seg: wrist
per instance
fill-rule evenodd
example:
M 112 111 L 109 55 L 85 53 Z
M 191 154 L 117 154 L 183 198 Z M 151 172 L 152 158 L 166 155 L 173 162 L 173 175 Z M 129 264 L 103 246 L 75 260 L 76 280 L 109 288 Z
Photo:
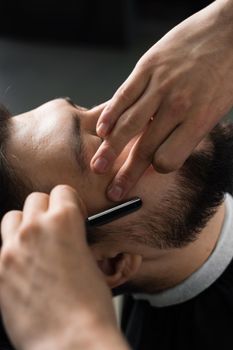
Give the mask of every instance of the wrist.
M 88 339 L 86 336 L 83 340 L 82 344 L 79 344 L 79 348 L 72 346 L 64 350 L 68 350 L 75 349 L 96 350 L 129 350 L 129 347 L 120 331 L 120 330 L 115 327 L 111 326 L 104 326 L 106 327 L 101 327 L 98 329 L 93 330 L 88 333 Z
M 211 40 L 216 42 L 216 47 L 222 50 L 223 54 L 229 55 L 233 54 L 233 48 L 232 44 L 233 36 L 233 0 L 216 0 L 200 12 L 204 16 L 200 18 L 204 19 L 206 30 L 206 37 L 212 38 Z
M 59 332 L 59 334 L 49 334 L 49 336 L 42 337 L 32 344 L 31 344 L 24 350 L 49 350 L 53 349 L 60 350 L 107 350 L 128 350 L 130 349 L 119 329 L 115 326 L 111 324 L 104 325 L 96 324 L 86 326 L 86 328 L 83 327 L 79 329 L 75 324 L 70 324 L 70 327 Z

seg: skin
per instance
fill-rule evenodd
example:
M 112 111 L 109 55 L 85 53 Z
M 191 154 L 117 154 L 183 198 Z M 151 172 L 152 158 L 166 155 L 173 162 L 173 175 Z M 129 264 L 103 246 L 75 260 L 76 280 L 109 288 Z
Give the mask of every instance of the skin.
M 35 189 L 45 192 L 49 192 L 53 187 L 59 184 L 64 183 L 68 184 L 77 190 L 84 201 L 89 215 L 93 214 L 97 211 L 113 205 L 112 201 L 105 198 L 104 191 L 109 181 L 114 175 L 125 159 L 131 147 L 129 144 L 119 157 L 113 169 L 103 176 L 99 176 L 92 172 L 89 165 L 90 160 L 101 143 L 101 139 L 96 134 L 95 129 L 96 123 L 103 106 L 99 106 L 89 110 L 84 109 L 72 106 L 66 101 L 62 99 L 55 99 L 41 106 L 36 109 L 12 118 L 11 136 L 7 148 L 10 162 L 19 176 L 25 176 L 32 181 Z M 150 169 L 140 183 L 129 193 L 128 198 L 138 195 L 143 198 L 145 209 L 150 206 L 152 199 L 155 194 L 160 201 L 165 187 L 173 183 L 174 174 L 164 176 L 158 173 L 154 173 Z M 86 153 L 86 162 L 87 170 L 83 172 L 77 161 L 73 159 L 70 141 L 73 138 L 72 133 L 72 118 L 73 114 L 76 118 L 80 117 L 83 137 Z M 153 186 L 156 192 L 152 195 L 146 187 Z
M 152 165 L 156 170 L 162 173 L 168 173 L 180 168 L 193 150 L 226 113 L 233 107 L 233 89 L 232 85 L 233 75 L 233 0 L 216 0 L 209 6 L 185 20 L 169 32 L 142 56 L 127 79 L 119 88 L 103 110 L 97 124 L 97 134 L 106 139 L 100 146 L 91 161 L 92 170 L 99 174 L 104 174 L 112 167 L 116 158 L 131 139 L 139 134 L 140 139 L 116 175 L 114 180 L 110 182 L 106 193 L 109 199 L 117 201 L 123 199 L 141 178 L 148 167 Z
M 84 220 L 86 216 L 113 204 L 106 199 L 103 190 L 114 173 L 110 172 L 105 176 L 100 177 L 92 172 L 88 164 L 101 141 L 94 133 L 96 122 L 104 106 L 99 106 L 89 111 L 73 105 L 62 98 L 48 102 L 34 110 L 12 118 L 10 136 L 7 147 L 9 161 L 17 173 L 25 179 L 31 179 L 35 189 L 43 192 L 34 192 L 27 197 L 22 211 L 11 211 L 4 216 L 1 225 L 3 245 L 0 257 L 0 299 L 1 311 L 6 329 L 16 349 L 31 350 L 58 348 L 62 350 L 81 349 L 93 350 L 110 349 L 127 350 L 128 346 L 117 328 L 109 288 L 117 287 L 129 281 L 136 282 L 147 279 L 159 290 L 171 287 L 183 280 L 204 263 L 213 250 L 220 233 L 224 215 L 224 205 L 222 205 L 200 234 L 196 241 L 181 249 L 160 250 L 122 240 L 115 242 L 102 243 L 89 247 L 86 242 Z M 142 212 L 160 203 L 169 186 L 174 186 L 175 174 L 162 175 L 148 169 L 130 195 L 140 195 L 144 203 Z M 87 158 L 87 169 L 83 172 L 72 153 L 71 140 L 78 138 L 73 132 L 72 117 L 80 117 Z M 117 161 L 115 171 L 124 161 L 132 145 L 128 145 Z M 127 221 L 128 216 L 119 220 L 123 226 Z M 140 212 L 130 214 L 136 219 Z M 58 186 L 63 182 L 67 186 Z
M 85 331 L 87 324 L 82 324 L 80 329 L 66 328 L 67 322 L 62 325 L 62 336 L 48 331 L 48 337 L 42 337 L 41 324 L 49 331 L 52 324 L 43 324 L 49 318 L 43 315 L 44 303 L 39 309 L 35 303 L 41 296 L 33 298 L 31 308 L 25 307 L 30 296 L 41 290 L 45 297 L 51 292 L 54 312 L 64 297 L 63 288 L 68 286 L 68 294 L 74 290 L 80 293 L 82 284 L 88 283 L 93 278 L 95 282 L 95 290 L 87 286 L 88 292 L 94 292 L 86 304 L 86 311 L 96 296 L 96 290 L 100 290 L 99 298 L 106 294 L 102 309 L 111 310 L 106 289 L 100 278 L 85 243 L 83 221 L 79 206 L 86 207 L 89 214 L 109 204 L 100 192 L 118 171 L 113 190 L 107 193 L 112 200 L 117 200 L 128 194 L 135 183 L 140 179 L 135 191 L 144 197 L 145 203 L 143 210 L 149 205 L 150 193 L 146 192 L 144 179 L 155 188 L 157 199 L 162 197 L 161 190 L 166 191 L 166 184 L 158 174 L 152 176 L 150 170 L 144 174 L 150 163 L 161 172 L 168 172 L 179 168 L 191 152 L 203 137 L 232 105 L 232 0 L 219 0 L 172 31 L 141 59 L 130 77 L 116 94 L 99 119 L 98 132 L 100 136 L 106 137 L 106 124 L 112 119 L 114 124 L 123 115 L 127 121 L 123 124 L 127 132 L 122 139 L 120 123 L 116 123 L 112 136 L 105 145 L 105 153 L 100 153 L 101 148 L 92 160 L 92 169 L 101 173 L 105 171 L 103 162 L 95 163 L 96 159 L 101 157 L 108 160 L 107 168 L 111 166 L 126 144 L 136 135 L 142 135 L 149 120 L 152 127 L 146 131 L 126 163 L 123 155 L 115 164 L 115 168 L 105 176 L 98 179 L 90 174 L 83 179 L 70 157 L 66 141 L 69 135 L 68 106 L 62 107 L 60 102 L 59 111 L 48 105 L 15 118 L 12 126 L 13 136 L 9 145 L 11 160 L 17 170 L 33 180 L 35 187 L 39 187 L 46 192 L 58 183 L 71 183 L 78 192 L 78 197 L 82 204 L 73 205 L 75 201 L 70 192 L 65 201 L 65 206 L 55 215 L 43 204 L 38 211 L 38 204 L 50 202 L 47 194 L 34 194 L 34 202 L 30 196 L 25 205 L 24 212 L 10 214 L 10 220 L 4 220 L 1 229 L 3 236 L 3 249 L 1 254 L 0 289 L 2 315 L 9 320 L 8 329 L 19 349 L 30 350 L 58 348 L 63 349 L 99 349 L 110 348 L 127 349 L 116 329 L 108 326 L 113 321 L 111 316 L 106 318 L 102 330 L 95 322 L 87 325 L 95 342 L 90 342 L 85 336 L 80 338 L 80 330 Z M 137 276 L 165 275 L 167 287 L 183 279 L 204 262 L 212 251 L 219 235 L 224 214 L 224 207 L 220 207 L 215 215 L 202 232 L 198 240 L 181 251 L 161 252 L 142 251 L 142 247 L 137 248 L 124 247 L 124 258 L 112 276 L 108 276 L 107 281 L 110 286 L 118 285 Z M 88 157 L 93 157 L 99 145 L 95 135 L 90 133 L 97 120 L 102 108 L 86 113 L 83 124 L 87 134 Z M 93 250 L 96 259 L 102 262 L 117 253 L 113 246 Z M 55 290 L 48 281 L 48 276 L 55 276 L 64 282 Z M 66 274 L 70 270 L 74 273 L 70 275 L 72 283 L 79 276 L 80 285 L 67 283 Z M 57 319 L 69 320 L 67 310 L 59 310 Z M 63 274 L 55 268 L 62 258 L 67 271 Z M 34 261 L 35 254 L 40 262 L 45 258 L 45 270 L 40 265 L 27 263 Z M 58 197 L 52 207 L 61 204 L 64 200 L 64 196 Z M 15 283 L 20 266 L 22 273 L 21 283 Z M 68 310 L 80 312 L 80 308 L 74 308 L 77 298 Z M 216 87 L 215 72 L 223 83 Z M 40 288 L 35 288 L 35 276 L 39 276 Z M 213 119 L 203 122 L 203 115 L 212 115 Z M 147 118 L 136 123 L 135 114 Z M 168 186 L 174 181 L 172 175 L 166 178 Z M 31 320 L 36 318 L 38 325 L 32 329 Z M 53 243 L 49 251 L 46 249 L 51 238 Z M 84 201 L 84 188 L 89 190 Z M 84 276 L 80 271 L 79 266 L 84 266 Z M 71 323 L 80 325 L 76 317 Z M 81 301 L 85 300 L 82 293 L 78 295 Z M 64 235 L 68 228 L 68 233 L 76 233 L 70 236 Z M 178 265 L 179 270 L 175 272 L 174 265 Z M 99 128 L 104 121 L 105 128 Z M 189 266 L 191 254 L 193 263 Z M 51 264 L 51 251 L 54 259 Z M 86 271 L 91 278 L 87 280 Z M 206 56 L 206 47 L 210 53 Z M 14 318 L 20 315 L 18 322 Z M 174 275 L 179 277 L 172 281 Z M 35 208 L 34 215 L 30 215 Z M 27 224 L 20 225 L 27 220 Z
M 76 191 L 67 185 L 59 185 L 54 188 L 49 195 L 44 193 L 31 193 L 27 198 L 22 211 L 10 211 L 4 217 L 1 223 L 2 246 L 0 258 L 0 288 L 1 314 L 9 336 L 16 349 L 31 350 L 36 350 L 56 348 L 62 350 L 80 349 L 95 350 L 103 349 L 124 350 L 129 349 L 117 327 L 110 292 L 86 242 L 84 220 L 87 214 L 85 205 Z M 210 224 L 210 230 L 221 223 L 216 220 Z
M 101 274 L 85 241 L 85 233 L 84 218 L 86 214 L 85 207 L 74 189 L 68 186 L 61 185 L 55 187 L 49 195 L 42 193 L 33 193 L 28 196 L 24 205 L 23 211 L 12 211 L 6 214 L 1 224 L 1 230 L 3 243 L 0 259 L 0 284 L 1 312 L 8 334 L 16 349 L 31 350 L 47 350 L 55 348 L 60 350 L 83 349 L 91 350 L 108 349 L 126 350 L 128 347 L 116 326 L 116 321 L 111 298 L 111 294 Z
M 69 104 L 65 99 L 58 99 L 49 102 L 31 111 L 12 118 L 11 133 L 7 148 L 10 162 L 20 177 L 31 179 L 35 190 L 49 193 L 55 186 L 63 183 L 72 186 L 78 193 L 86 208 L 88 216 L 113 205 L 110 201 L 105 198 L 104 191 L 110 179 L 125 160 L 132 145 L 128 146 L 122 153 L 115 164 L 115 168 L 103 176 L 99 176 L 90 170 L 89 161 L 101 143 L 100 138 L 96 136 L 95 129 L 97 120 L 104 105 L 88 110 Z M 195 242 L 181 249 L 160 250 L 140 244 L 133 244 L 124 239 L 116 242 L 105 242 L 92 247 L 93 253 L 100 267 L 104 273 L 107 282 L 111 288 L 117 287 L 127 281 L 141 279 L 145 276 L 154 280 L 158 290 L 170 287 L 180 282 L 198 268 L 204 262 L 211 252 L 217 240 L 223 215 L 223 209 L 221 207 L 209 224 L 210 228 L 206 227 Z M 140 220 L 140 216 L 155 206 L 160 204 L 169 188 L 175 186 L 175 172 L 165 175 L 155 172 L 152 168 L 148 170 L 129 194 L 129 198 L 137 195 L 143 199 L 143 209 L 130 215 L 131 220 Z M 86 162 L 87 168 L 83 173 L 77 161 L 72 157 L 71 143 L 77 136 L 72 134 L 73 117 L 80 117 L 81 123 L 82 135 L 86 150 Z M 121 226 L 128 222 L 129 216 L 118 220 Z M 110 268 L 112 264 L 116 265 L 112 272 Z M 191 251 L 193 259 L 189 259 Z M 207 233 L 214 228 L 210 235 Z

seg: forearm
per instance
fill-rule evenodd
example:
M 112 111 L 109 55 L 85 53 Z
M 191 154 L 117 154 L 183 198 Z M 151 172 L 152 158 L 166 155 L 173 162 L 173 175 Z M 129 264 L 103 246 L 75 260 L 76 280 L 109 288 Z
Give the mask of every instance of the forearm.
M 227 58 L 225 59 L 229 59 L 229 55 L 233 54 L 233 0 L 217 0 L 197 13 L 196 13 L 179 24 L 175 29 L 175 31 L 170 31 L 174 36 L 179 32 L 183 41 L 184 49 L 188 47 L 191 51 L 211 53 L 215 51 L 219 56 L 219 52 Z M 202 51 L 198 50 L 203 47 Z M 177 42 L 177 35 L 176 38 L 176 42 Z
M 193 26 L 195 23 L 197 28 L 200 24 L 201 29 L 202 27 L 209 31 L 213 30 L 214 35 L 216 28 L 220 34 L 221 32 L 223 36 L 223 40 L 233 39 L 233 0 L 216 0 L 209 5 L 198 13 L 190 17 L 194 19 Z M 232 47 L 232 40 L 231 42 L 230 41 Z
M 217 2 L 222 8 L 223 13 L 225 16 L 233 18 L 233 0 L 216 0 L 216 4 Z
M 233 0 L 216 0 L 215 4 L 216 8 L 217 17 L 219 21 L 220 25 L 222 25 L 224 28 L 225 26 L 226 34 L 227 35 L 229 35 L 229 38 L 233 40 Z M 232 45 L 232 40 L 231 43 Z

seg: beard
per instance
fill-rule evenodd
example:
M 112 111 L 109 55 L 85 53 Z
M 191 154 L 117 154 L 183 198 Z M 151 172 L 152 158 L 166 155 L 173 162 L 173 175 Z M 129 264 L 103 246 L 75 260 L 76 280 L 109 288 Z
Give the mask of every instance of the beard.
M 115 222 L 107 225 L 89 229 L 87 233 L 88 243 L 91 244 L 102 243 L 105 241 L 114 242 L 118 242 L 122 240 L 134 244 L 142 244 L 159 249 L 166 249 L 181 248 L 196 240 L 199 234 L 216 211 L 223 200 L 226 192 L 232 193 L 233 167 L 233 124 L 223 124 L 215 127 L 205 140 L 203 145 L 200 150 L 195 150 L 186 161 L 180 170 L 176 172 L 174 186 L 168 189 L 164 195 L 162 202 L 152 204 L 151 208 L 143 213 L 138 215 L 133 221 L 129 219 L 124 225 Z
M 199 234 L 213 216 L 224 199 L 225 193 L 233 193 L 233 124 L 217 125 L 205 140 L 202 148 L 194 151 L 184 164 L 180 170 L 176 172 L 174 186 L 169 188 L 164 195 L 162 202 L 154 204 L 150 209 L 139 215 L 133 221 L 127 220 L 127 224 L 121 225 L 116 222 L 104 226 L 89 230 L 87 236 L 89 244 L 103 243 L 105 241 L 118 244 L 127 240 L 127 244 L 138 245 L 136 244 L 145 245 L 157 249 L 167 249 L 182 248 L 189 244 L 197 239 Z M 126 284 L 113 289 L 113 295 L 129 293 L 154 293 L 163 289 L 163 282 L 144 278 L 144 280 L 124 283 Z

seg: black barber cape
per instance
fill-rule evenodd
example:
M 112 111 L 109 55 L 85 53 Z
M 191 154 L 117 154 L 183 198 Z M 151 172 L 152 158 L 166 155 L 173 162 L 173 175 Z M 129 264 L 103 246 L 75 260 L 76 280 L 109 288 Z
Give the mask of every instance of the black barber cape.
M 192 299 L 182 303 L 170 306 L 162 307 L 154 307 L 150 305 L 148 301 L 134 299 L 130 296 L 125 297 L 123 308 L 122 321 L 122 330 L 133 350 L 188 350 L 233 349 L 233 260 L 222 275 L 208 288 L 197 296 Z

